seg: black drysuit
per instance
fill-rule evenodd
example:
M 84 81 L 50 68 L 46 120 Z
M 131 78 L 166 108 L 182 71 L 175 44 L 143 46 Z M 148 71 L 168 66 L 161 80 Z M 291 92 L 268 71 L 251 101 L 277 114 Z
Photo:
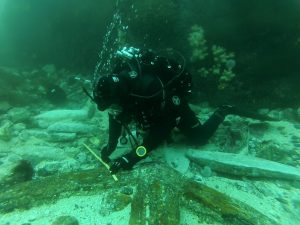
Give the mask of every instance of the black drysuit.
M 215 113 L 202 125 L 187 103 L 187 93 L 191 87 L 190 76 L 186 71 L 175 70 L 174 67 L 178 68 L 178 64 L 170 62 L 162 59 L 156 61 L 154 65 L 150 65 L 142 66 L 137 77 L 130 77 L 131 70 L 127 68 L 119 68 L 116 75 L 118 78 L 118 93 L 119 99 L 118 104 L 121 108 L 120 113 L 109 113 L 109 138 L 107 147 L 101 151 L 102 158 L 107 158 L 115 149 L 122 130 L 122 125 L 126 125 L 133 121 L 137 122 L 137 126 L 146 131 L 146 135 L 144 136 L 142 145 L 146 148 L 148 153 L 159 146 L 162 142 L 168 138 L 172 129 L 176 127 L 187 137 L 191 144 L 196 145 L 201 145 L 206 143 L 208 139 L 212 136 L 224 118 L 221 114 Z M 127 163 L 127 168 L 131 168 L 134 164 L 145 157 L 138 157 L 134 149 L 130 153 L 124 156 Z M 170 82 L 173 77 L 177 77 Z

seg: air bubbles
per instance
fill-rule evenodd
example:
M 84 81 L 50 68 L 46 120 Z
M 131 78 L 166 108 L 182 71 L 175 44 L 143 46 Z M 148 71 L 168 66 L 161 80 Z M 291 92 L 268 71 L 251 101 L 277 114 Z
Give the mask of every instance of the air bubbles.
M 101 74 L 106 74 L 111 72 L 112 71 L 112 67 L 111 62 L 113 58 L 113 53 L 119 48 L 119 44 L 122 42 L 122 38 L 120 36 L 120 32 L 125 33 L 128 28 L 128 26 L 123 25 L 121 15 L 118 9 L 117 11 L 113 16 L 112 22 L 108 25 L 106 35 L 105 33 L 104 39 L 102 45 L 101 51 L 98 53 L 99 59 L 95 67 L 94 75 L 93 80 L 93 84 L 97 79 L 97 77 Z

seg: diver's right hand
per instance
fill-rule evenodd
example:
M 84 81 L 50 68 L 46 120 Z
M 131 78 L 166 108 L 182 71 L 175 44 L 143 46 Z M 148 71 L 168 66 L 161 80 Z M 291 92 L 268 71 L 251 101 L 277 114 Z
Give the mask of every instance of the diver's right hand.
M 113 161 L 110 167 L 110 172 L 111 174 L 115 174 L 120 170 L 129 170 L 133 167 L 134 163 L 128 158 L 125 157 L 127 156 L 123 156 Z
M 110 156 L 111 152 L 108 147 L 108 145 L 106 145 L 101 149 L 100 156 L 101 154 L 101 158 L 106 164 L 107 162 L 107 164 L 111 162 L 110 157 L 109 159 L 109 154 Z

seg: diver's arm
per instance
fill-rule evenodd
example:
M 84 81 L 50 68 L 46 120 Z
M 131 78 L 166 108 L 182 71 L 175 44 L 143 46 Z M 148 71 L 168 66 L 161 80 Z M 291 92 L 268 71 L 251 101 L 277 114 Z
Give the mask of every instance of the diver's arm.
M 121 134 L 122 126 L 121 121 L 119 121 L 117 117 L 114 115 L 110 113 L 109 114 L 109 134 L 108 143 L 108 147 L 111 151 L 111 152 L 115 150 L 116 147 L 118 142 L 118 138 L 119 138 Z
M 120 136 L 122 128 L 122 126 L 121 122 L 116 119 L 116 116 L 110 113 L 109 114 L 109 129 L 108 133 L 109 133 L 108 141 L 107 145 L 102 148 L 101 151 L 101 159 L 107 163 L 111 162 L 109 157 L 114 150 L 115 150 L 118 143 L 118 139 Z
M 113 173 L 113 174 L 117 172 L 121 169 L 130 169 L 138 162 L 143 159 L 147 157 L 149 152 L 150 152 L 156 148 L 165 140 L 166 140 L 170 133 L 173 127 L 172 123 L 168 122 L 163 124 L 156 124 L 152 127 L 151 128 L 148 134 L 144 139 L 142 145 L 138 146 L 130 152 L 127 154 L 119 158 L 115 161 L 114 162 L 110 169 L 111 173 Z

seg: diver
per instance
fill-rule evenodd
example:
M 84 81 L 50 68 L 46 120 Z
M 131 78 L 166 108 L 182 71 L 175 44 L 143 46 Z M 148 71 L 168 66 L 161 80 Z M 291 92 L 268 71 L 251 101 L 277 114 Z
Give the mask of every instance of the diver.
M 172 130 L 176 127 L 186 137 L 190 144 L 198 146 L 205 144 L 214 133 L 227 115 L 235 113 L 235 107 L 228 105 L 224 105 L 218 108 L 205 123 L 201 124 L 197 117 L 188 104 L 188 98 L 191 93 L 192 83 L 191 74 L 186 71 L 184 61 L 181 63 L 167 57 L 155 53 L 151 50 L 147 50 L 143 51 L 132 47 L 126 47 L 116 52 L 117 60 L 112 74 L 100 76 L 94 85 L 93 94 L 92 98 L 100 111 L 108 110 L 109 120 L 108 143 L 100 152 L 103 161 L 110 164 L 110 171 L 113 175 L 121 169 L 128 170 L 132 168 L 136 163 L 145 158 L 153 150 L 158 147 L 161 143 L 169 138 Z M 128 136 L 132 146 L 132 150 L 128 153 L 117 159 L 112 161 L 109 157 L 116 148 L 119 140 L 125 142 Z M 134 121 L 136 128 L 135 136 L 130 126 Z

